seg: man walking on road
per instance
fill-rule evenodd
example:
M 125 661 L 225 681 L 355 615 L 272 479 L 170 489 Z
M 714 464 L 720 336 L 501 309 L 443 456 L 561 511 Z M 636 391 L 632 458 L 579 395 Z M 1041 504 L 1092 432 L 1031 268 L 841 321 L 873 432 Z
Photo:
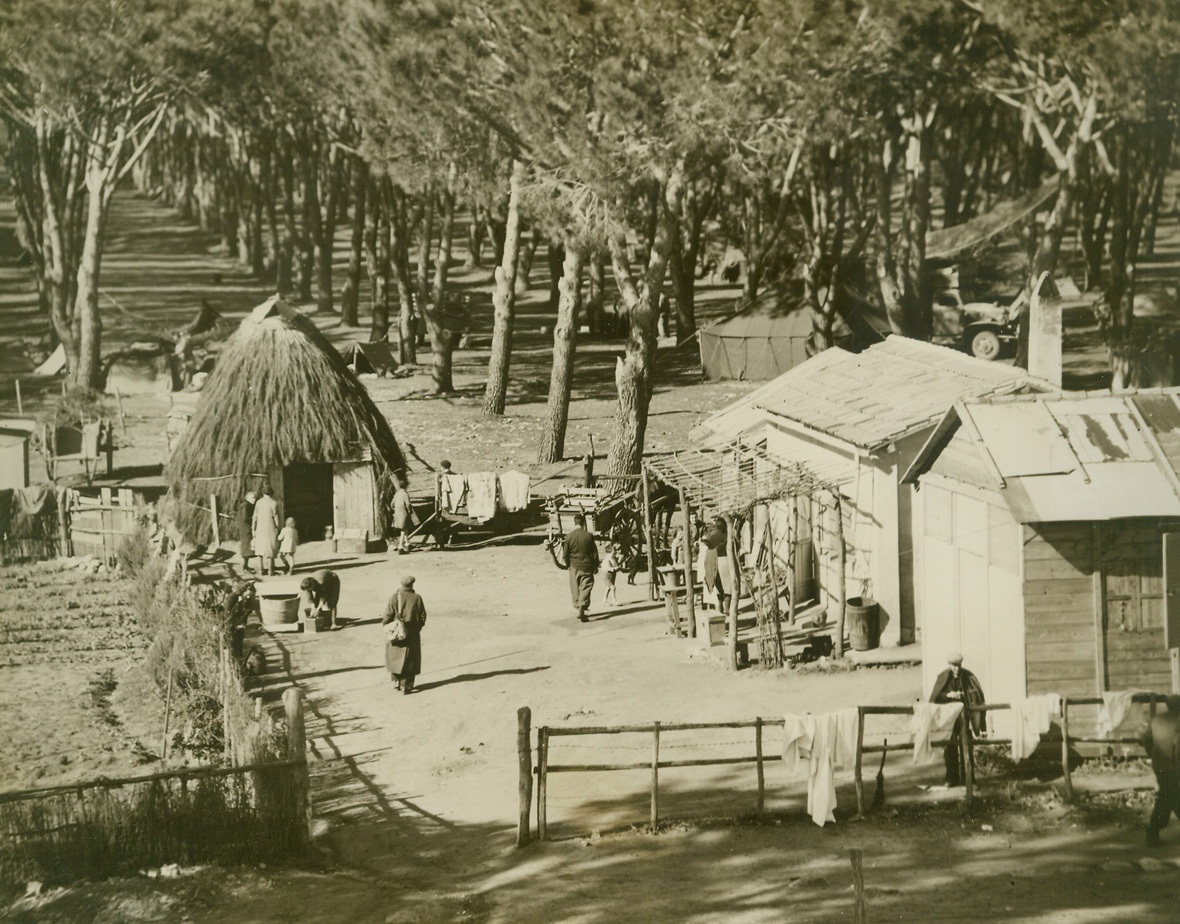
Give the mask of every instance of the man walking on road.
M 585 622 L 590 604 L 595 574 L 599 566 L 599 556 L 593 536 L 585 527 L 585 516 L 577 513 L 574 517 L 575 528 L 564 537 L 563 544 L 564 557 L 568 567 L 572 602 L 580 621 Z
M 1148 848 L 1160 845 L 1159 833 L 1168 823 L 1173 812 L 1180 818 L 1180 696 L 1173 695 L 1167 698 L 1167 712 L 1155 714 L 1140 740 L 1148 752 L 1158 785 L 1158 791 L 1153 811 L 1147 826 L 1146 839 Z

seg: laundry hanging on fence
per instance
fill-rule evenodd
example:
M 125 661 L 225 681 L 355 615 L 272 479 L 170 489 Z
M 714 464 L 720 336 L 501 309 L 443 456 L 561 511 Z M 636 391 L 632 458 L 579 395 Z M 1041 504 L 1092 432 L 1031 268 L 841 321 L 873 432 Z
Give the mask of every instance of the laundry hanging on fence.
M 1061 697 L 1057 694 L 1043 694 L 1021 699 L 1014 699 L 1010 705 L 1009 714 L 1012 760 L 1018 762 L 1032 754 L 1040 743 L 1041 738 L 1050 728 L 1053 718 L 1061 716 Z
M 530 479 L 528 474 L 518 471 L 508 471 L 499 476 L 500 492 L 500 509 L 509 512 L 514 512 L 527 509 L 530 501 Z
M 13 496 L 17 513 L 30 517 L 36 516 L 42 512 L 52 495 L 52 489 L 47 485 L 37 485 L 23 488 L 13 489 Z
M 808 778 L 808 813 L 814 823 L 822 827 L 827 822 L 835 822 L 834 810 L 837 806 L 834 772 L 837 767 L 846 767 L 855 760 L 858 719 L 858 710 L 854 707 L 839 712 L 820 715 L 785 715 L 784 720 L 783 762 L 789 776 L 800 776 L 805 770 Z
M 914 710 L 910 725 L 913 738 L 913 764 L 929 763 L 936 758 L 931 742 L 935 734 L 947 731 L 952 727 L 962 711 L 962 703 L 949 703 L 939 704 L 920 702 L 914 704 Z
M 497 479 L 495 472 L 478 472 L 467 474 L 467 488 L 468 492 L 467 507 L 467 516 L 479 520 L 490 520 L 496 515 Z
M 1107 691 L 1102 694 L 1103 702 L 1099 709 L 1097 727 L 1099 737 L 1113 737 L 1116 730 L 1124 723 L 1133 704 L 1133 698 L 1139 691 Z
M 467 481 L 464 475 L 458 474 L 442 474 L 440 478 L 441 498 L 443 510 L 449 513 L 454 513 L 466 502 L 467 488 Z

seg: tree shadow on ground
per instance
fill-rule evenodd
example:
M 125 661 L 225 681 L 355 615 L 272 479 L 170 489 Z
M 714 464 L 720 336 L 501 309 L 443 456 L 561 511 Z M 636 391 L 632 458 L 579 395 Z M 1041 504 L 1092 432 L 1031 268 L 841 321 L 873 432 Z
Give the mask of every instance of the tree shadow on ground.
M 421 692 L 458 683 L 476 682 L 502 676 L 517 675 L 525 675 L 545 671 L 550 669 L 549 665 L 526 668 L 516 668 L 478 673 L 466 673 L 436 681 L 415 685 L 415 692 Z

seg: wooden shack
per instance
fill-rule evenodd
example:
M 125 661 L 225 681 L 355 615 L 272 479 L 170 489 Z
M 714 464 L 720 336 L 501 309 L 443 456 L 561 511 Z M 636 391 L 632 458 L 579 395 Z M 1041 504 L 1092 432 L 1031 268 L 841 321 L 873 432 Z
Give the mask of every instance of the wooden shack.
M 914 539 L 911 508 L 912 488 L 900 479 L 952 402 L 965 398 L 1053 388 L 1013 366 L 979 360 L 950 349 L 899 337 L 890 337 L 857 355 L 836 347 L 820 353 L 706 419 L 696 431 L 703 445 L 715 447 L 736 440 L 761 447 L 772 457 L 825 473 L 825 479 L 840 485 L 848 594 L 876 599 L 883 623 L 881 642 L 885 645 L 907 644 L 921 636 L 923 606 L 914 589 Z M 833 605 L 841 582 L 832 537 L 837 533 L 833 503 L 821 496 L 792 498 L 792 516 L 773 516 L 771 527 L 780 532 L 794 516 L 811 532 L 816 597 Z
M 962 651 L 967 666 L 979 675 L 990 700 L 1001 702 L 1043 692 L 1089 697 L 1116 690 L 1180 691 L 1180 480 L 1180 388 L 1120 394 L 1038 395 L 958 401 L 935 429 L 903 478 L 916 485 L 915 523 L 922 536 L 917 567 L 919 592 L 925 602 L 924 679 L 928 688 L 949 650 Z

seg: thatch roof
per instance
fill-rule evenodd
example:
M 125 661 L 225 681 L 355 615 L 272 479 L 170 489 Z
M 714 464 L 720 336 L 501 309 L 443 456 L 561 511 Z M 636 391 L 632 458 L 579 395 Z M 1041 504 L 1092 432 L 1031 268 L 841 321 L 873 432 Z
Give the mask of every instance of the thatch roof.
M 233 533 L 234 512 L 247 488 L 256 487 L 271 469 L 298 462 L 321 463 L 371 460 L 382 503 L 389 503 L 397 481 L 405 479 L 405 461 L 390 426 L 344 360 L 312 322 L 276 295 L 250 313 L 226 344 L 201 393 L 195 412 L 173 451 L 166 468 L 177 525 L 187 540 L 202 544 L 210 539 L 209 496 L 216 493 L 221 512 L 229 518 L 221 521 L 222 534 Z

